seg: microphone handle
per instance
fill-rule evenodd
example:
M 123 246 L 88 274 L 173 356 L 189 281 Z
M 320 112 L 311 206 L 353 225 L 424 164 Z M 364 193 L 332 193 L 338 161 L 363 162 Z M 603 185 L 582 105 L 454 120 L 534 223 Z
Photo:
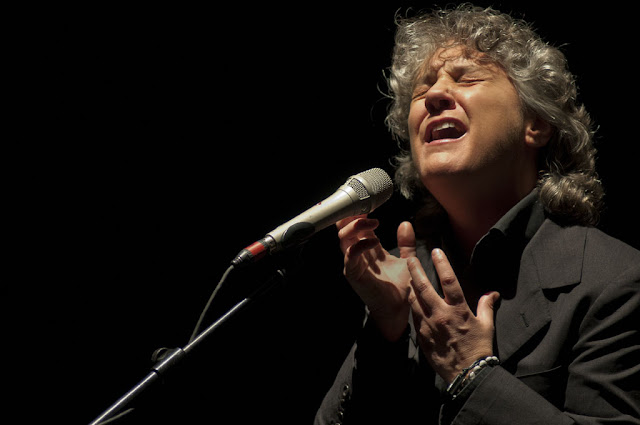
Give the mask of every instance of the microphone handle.
M 368 213 L 372 203 L 363 201 L 351 186 L 344 184 L 332 195 L 285 223 L 279 226 L 270 232 L 263 238 L 244 248 L 230 263 L 237 267 L 257 261 L 268 253 L 272 254 L 300 243 L 307 239 L 316 233 L 344 218 Z

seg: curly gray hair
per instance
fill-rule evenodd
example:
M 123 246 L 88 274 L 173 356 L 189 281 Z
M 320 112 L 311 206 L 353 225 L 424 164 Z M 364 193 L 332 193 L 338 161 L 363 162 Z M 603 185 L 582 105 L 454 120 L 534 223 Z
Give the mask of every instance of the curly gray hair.
M 396 158 L 396 182 L 402 194 L 409 199 L 419 194 L 428 205 L 438 205 L 422 184 L 408 146 L 408 114 L 417 73 L 425 60 L 431 57 L 438 48 L 461 45 L 471 50 L 483 53 L 485 58 L 503 68 L 516 88 L 525 112 L 535 114 L 553 126 L 554 134 L 540 156 L 538 186 L 540 199 L 548 214 L 562 222 L 592 225 L 597 223 L 604 193 L 595 171 L 595 152 L 591 120 L 583 105 L 577 103 L 577 90 L 574 77 L 568 70 L 565 57 L 561 51 L 547 44 L 524 22 L 490 8 L 484 9 L 465 4 L 452 9 L 440 10 L 414 18 L 398 19 L 392 65 L 388 83 L 392 101 L 385 122 L 399 142 L 401 152 Z

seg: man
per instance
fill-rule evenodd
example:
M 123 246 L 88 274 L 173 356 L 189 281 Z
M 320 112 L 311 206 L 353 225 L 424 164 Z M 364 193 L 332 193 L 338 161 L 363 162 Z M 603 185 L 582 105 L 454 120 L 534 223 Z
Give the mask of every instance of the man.
M 575 101 L 576 88 L 561 53 L 543 42 L 528 26 L 494 10 L 465 6 L 399 22 L 390 85 L 394 101 L 386 121 L 391 129 L 408 146 L 398 158 L 396 181 L 405 196 L 423 197 L 426 205 L 415 226 L 405 221 L 398 227 L 398 248 L 389 254 L 374 235 L 379 221 L 362 216 L 338 222 L 341 249 L 345 256 L 345 276 L 367 307 L 366 324 L 317 413 L 315 424 L 485 423 L 490 424 L 537 423 L 640 423 L 640 334 L 638 330 L 640 252 L 594 229 L 603 192 L 594 170 L 594 151 L 588 113 Z

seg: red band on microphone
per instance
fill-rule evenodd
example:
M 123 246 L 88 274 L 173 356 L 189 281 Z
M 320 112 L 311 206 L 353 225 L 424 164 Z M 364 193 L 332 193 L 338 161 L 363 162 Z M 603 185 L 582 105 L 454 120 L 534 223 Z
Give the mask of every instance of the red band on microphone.
M 266 254 L 267 252 L 267 247 L 259 241 L 257 241 L 245 248 L 245 250 L 249 252 L 252 256 L 252 260 L 256 260 L 260 258 Z

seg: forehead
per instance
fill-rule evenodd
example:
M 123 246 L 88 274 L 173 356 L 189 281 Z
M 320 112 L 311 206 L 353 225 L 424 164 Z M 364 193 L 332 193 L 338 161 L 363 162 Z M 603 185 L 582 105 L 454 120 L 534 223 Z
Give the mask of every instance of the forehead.
M 442 47 L 437 49 L 425 62 L 427 68 L 434 69 L 439 69 L 447 63 L 456 62 L 454 63 L 471 62 L 479 62 L 482 55 L 481 53 L 461 46 L 455 46 L 453 47 Z
M 475 50 L 462 46 L 453 46 L 451 47 L 442 47 L 437 49 L 431 56 L 426 58 L 418 70 L 415 81 L 416 82 L 423 80 L 430 77 L 435 77 L 441 68 L 449 69 L 484 68 L 491 71 L 496 71 L 496 65 L 490 61 L 486 55 Z

